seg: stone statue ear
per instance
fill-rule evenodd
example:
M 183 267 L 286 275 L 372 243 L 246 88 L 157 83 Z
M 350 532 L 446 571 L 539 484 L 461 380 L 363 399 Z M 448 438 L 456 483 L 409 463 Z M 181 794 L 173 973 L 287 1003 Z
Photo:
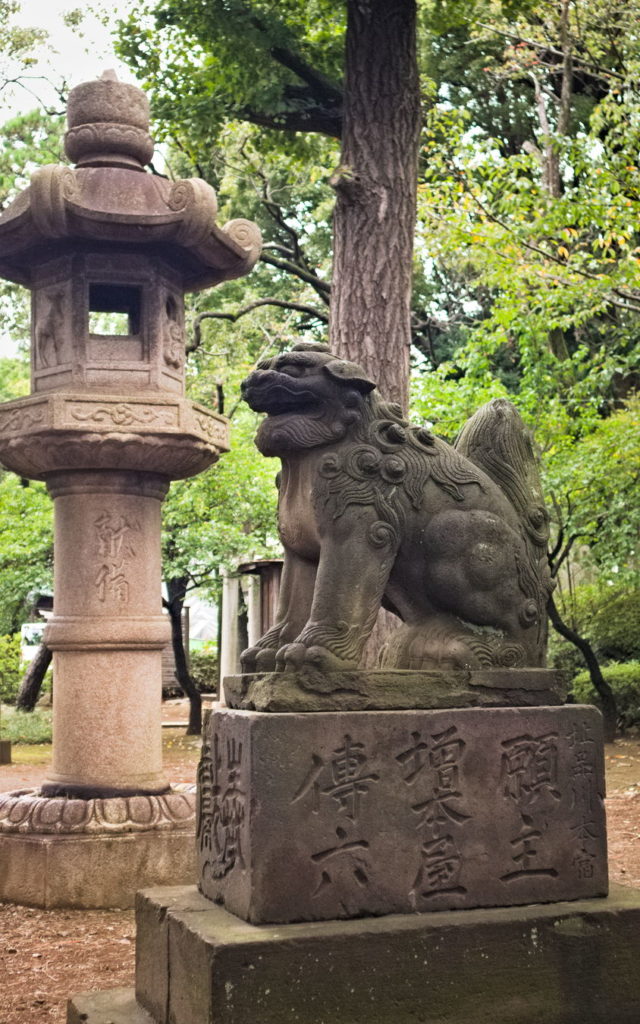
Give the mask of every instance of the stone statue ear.
M 322 369 L 335 380 L 343 384 L 353 387 L 363 394 L 367 394 L 375 388 L 376 384 L 368 378 L 363 369 L 355 363 L 335 359 L 323 365 Z

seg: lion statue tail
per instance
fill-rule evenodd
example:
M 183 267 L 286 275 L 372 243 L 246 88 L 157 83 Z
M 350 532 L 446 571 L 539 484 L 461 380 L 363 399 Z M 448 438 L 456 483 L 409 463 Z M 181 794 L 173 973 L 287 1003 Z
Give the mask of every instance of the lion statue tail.
M 498 398 L 484 405 L 467 421 L 455 443 L 456 450 L 485 472 L 501 489 L 517 512 L 528 555 L 528 566 L 520 569 L 529 578 L 527 590 L 534 591 L 540 608 L 542 621 L 546 621 L 545 609 L 547 600 L 555 585 L 550 575 L 547 557 L 547 547 L 549 535 L 549 519 L 546 511 L 536 457 L 533 450 L 532 437 L 515 406 L 505 399 Z

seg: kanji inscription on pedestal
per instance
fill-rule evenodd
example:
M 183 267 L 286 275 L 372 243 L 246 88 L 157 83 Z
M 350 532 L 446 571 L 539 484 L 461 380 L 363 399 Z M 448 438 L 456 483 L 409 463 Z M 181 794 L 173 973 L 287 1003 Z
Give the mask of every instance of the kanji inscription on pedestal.
M 268 715 L 227 709 L 211 716 L 200 767 L 198 838 L 202 892 L 253 923 L 281 922 L 578 899 L 607 893 L 607 876 L 600 715 L 594 708 L 568 706 L 559 708 L 374 712 Z

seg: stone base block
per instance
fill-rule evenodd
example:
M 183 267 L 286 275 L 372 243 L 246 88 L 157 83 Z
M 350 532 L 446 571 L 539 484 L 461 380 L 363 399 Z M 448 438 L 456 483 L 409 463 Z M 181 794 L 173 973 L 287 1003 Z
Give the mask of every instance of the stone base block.
M 309 714 L 260 713 L 230 709 L 214 712 L 208 722 L 199 771 L 198 840 L 201 889 L 205 895 L 252 924 L 317 920 L 558 901 L 606 895 L 607 871 L 601 717 L 593 707 L 564 706 L 551 708 L 328 712 Z
M 249 926 L 198 895 L 194 889 L 150 890 L 139 895 L 137 905 L 138 934 L 136 983 L 138 1003 L 122 992 L 82 995 L 70 1003 L 68 1024 L 148 1024 L 142 1006 L 156 1024 L 348 1024 L 577 1024 L 636 1024 L 640 1018 L 640 990 L 637 967 L 640 956 L 640 892 L 618 887 L 609 898 L 538 906 L 406 915 L 373 919 L 263 927 Z
M 476 707 L 508 707 L 561 705 L 568 692 L 567 674 L 556 670 L 536 668 L 500 668 L 477 670 L 363 670 L 324 672 L 307 667 L 295 672 L 256 673 L 225 677 L 223 685 L 227 706 L 234 708 L 276 713 L 295 712 L 378 710 L 401 710 Z
M 10 764 L 12 759 L 11 758 L 11 740 L 0 740 L 0 764 Z
M 134 905 L 136 891 L 145 886 L 175 882 L 180 878 L 185 885 L 194 882 L 196 877 L 194 833 L 186 830 L 170 832 L 142 832 L 125 834 L 55 835 L 30 835 L 23 833 L 0 834 L 0 900 L 45 908 L 127 908 Z

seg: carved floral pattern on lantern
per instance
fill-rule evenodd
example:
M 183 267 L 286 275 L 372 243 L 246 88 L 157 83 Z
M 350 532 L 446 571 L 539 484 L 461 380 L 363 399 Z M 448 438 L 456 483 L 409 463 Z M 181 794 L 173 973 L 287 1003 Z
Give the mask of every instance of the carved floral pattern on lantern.
M 2 464 L 20 475 L 39 475 L 58 469 L 91 469 L 140 470 L 176 479 L 197 474 L 216 461 L 220 448 L 227 448 L 226 440 L 220 444 L 207 440 L 194 441 L 193 437 L 170 434 L 159 435 L 121 431 L 104 433 L 62 430 L 57 437 L 53 430 L 38 437 L 38 445 L 33 444 L 33 435 L 12 434 L 5 442 L 0 433 Z
M 194 416 L 197 424 L 200 429 L 212 443 L 225 446 L 227 442 L 227 424 L 203 412 L 194 411 Z
M 155 830 L 169 831 L 193 826 L 195 810 L 195 794 L 191 792 L 170 792 L 165 794 L 85 799 L 65 797 L 42 797 L 38 789 L 0 793 L 0 833 L 40 833 L 51 834 L 104 833 L 114 834 Z
M 136 550 L 132 545 L 131 534 L 141 533 L 140 523 L 135 519 L 111 513 L 105 510 L 98 517 L 94 523 L 97 544 L 98 568 L 94 582 L 100 602 L 111 600 L 119 604 L 127 604 L 130 596 L 130 585 L 128 574 L 130 564 L 136 556 Z
M 48 420 L 47 411 L 47 405 L 41 404 L 34 407 L 29 407 L 21 409 L 7 410 L 0 409 L 0 433 L 8 432 L 22 432 L 46 424 Z
M 106 423 L 119 427 L 144 426 L 177 426 L 179 421 L 176 407 L 157 406 L 134 403 L 100 404 L 82 403 L 74 404 L 68 403 L 66 408 L 70 418 L 78 422 L 95 424 Z
M 165 304 L 166 322 L 164 331 L 163 358 L 166 365 L 178 371 L 183 365 L 185 356 L 185 343 L 184 332 L 177 303 L 173 295 L 168 295 Z

